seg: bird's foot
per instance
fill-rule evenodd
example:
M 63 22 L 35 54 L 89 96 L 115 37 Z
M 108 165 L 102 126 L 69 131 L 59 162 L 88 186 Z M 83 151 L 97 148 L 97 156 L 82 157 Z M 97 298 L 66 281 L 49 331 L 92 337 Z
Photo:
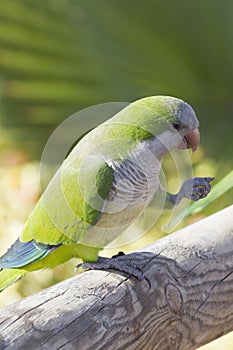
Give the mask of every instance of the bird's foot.
M 85 262 L 80 264 L 76 266 L 76 269 L 83 268 L 81 269 L 88 270 L 86 269 L 93 270 L 107 270 L 112 269 L 118 271 L 120 271 L 126 273 L 135 277 L 139 280 L 143 280 L 145 278 L 141 270 L 134 264 L 129 263 L 125 261 L 119 261 L 117 258 L 121 256 L 126 255 L 122 252 L 119 252 L 119 253 L 111 258 L 100 257 L 99 256 L 97 261 L 95 262 Z
M 211 189 L 211 185 L 209 184 L 215 179 L 212 177 L 194 177 L 196 178 L 191 178 L 185 181 L 181 187 L 181 188 L 177 195 L 172 195 L 171 201 L 175 203 L 173 204 L 177 204 L 182 200 L 180 199 L 185 198 L 190 199 L 194 201 L 198 201 L 198 200 L 206 197 L 209 193 Z

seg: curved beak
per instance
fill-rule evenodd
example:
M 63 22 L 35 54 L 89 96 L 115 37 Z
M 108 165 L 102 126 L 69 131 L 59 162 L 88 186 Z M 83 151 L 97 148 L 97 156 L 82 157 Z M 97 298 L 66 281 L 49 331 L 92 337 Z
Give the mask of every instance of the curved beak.
M 200 133 L 198 128 L 196 128 L 189 133 L 184 136 L 183 141 L 179 148 L 183 149 L 187 148 L 191 148 L 194 153 L 197 149 L 199 145 L 200 141 Z

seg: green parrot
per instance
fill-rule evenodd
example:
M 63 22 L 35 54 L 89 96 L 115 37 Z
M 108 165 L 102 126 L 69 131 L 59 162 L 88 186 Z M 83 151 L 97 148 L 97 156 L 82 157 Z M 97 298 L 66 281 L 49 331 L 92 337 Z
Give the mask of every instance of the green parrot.
M 180 99 L 168 96 L 151 96 L 136 101 L 130 104 L 111 118 L 86 134 L 79 141 L 57 171 L 26 222 L 19 238 L 0 259 L 0 291 L 18 280 L 28 272 L 45 268 L 52 268 L 74 257 L 82 259 L 82 267 L 90 269 L 115 269 L 131 274 L 140 279 L 144 278 L 142 271 L 133 265 L 124 262 L 116 257 L 108 258 L 98 257 L 99 252 L 132 224 L 151 203 L 155 195 L 162 191 L 159 176 L 163 157 L 174 149 L 185 149 L 190 148 L 194 151 L 198 148 L 200 137 L 198 128 L 199 123 L 194 111 L 191 106 Z M 164 207 L 171 208 L 185 198 L 196 201 L 207 196 L 211 188 L 210 183 L 214 178 L 192 178 L 185 181 L 177 194 L 166 193 Z

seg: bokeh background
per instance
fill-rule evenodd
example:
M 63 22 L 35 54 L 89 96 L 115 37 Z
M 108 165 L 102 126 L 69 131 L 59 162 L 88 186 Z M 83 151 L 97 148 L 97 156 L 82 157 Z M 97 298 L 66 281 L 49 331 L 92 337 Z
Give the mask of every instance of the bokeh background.
M 40 0 L 1 0 L 0 5 L 0 239 L 0 253 L 4 252 L 21 231 L 24 222 L 40 196 L 39 185 L 39 169 L 41 153 L 50 134 L 62 121 L 80 109 L 99 103 L 114 101 L 130 102 L 141 97 L 159 94 L 172 95 L 184 99 L 194 107 L 200 120 L 200 128 L 202 137 L 200 150 L 192 157 L 195 176 L 216 176 L 217 182 L 232 169 L 233 161 L 232 113 L 233 109 L 233 23 L 232 19 L 233 5 L 232 0 L 197 0 L 193 1 L 179 0 L 147 0 L 143 1 L 137 0 Z M 32 274 L 0 295 L 0 304 L 4 305 L 73 275 L 73 268 L 78 261 L 72 261 L 53 270 Z M 184 225 L 217 211 L 232 203 L 233 190 L 231 190 L 207 207 L 202 213 L 187 220 Z M 158 226 L 138 244 L 145 245 L 164 234 Z M 228 339 L 221 343 L 224 349 L 233 349 L 233 340 Z M 173 193 L 176 189 L 176 181 L 171 175 L 168 185 Z M 137 245 L 133 245 L 125 250 L 133 250 Z M 168 158 L 166 168 L 172 167 Z M 214 349 L 213 345 L 209 345 L 209 349 Z

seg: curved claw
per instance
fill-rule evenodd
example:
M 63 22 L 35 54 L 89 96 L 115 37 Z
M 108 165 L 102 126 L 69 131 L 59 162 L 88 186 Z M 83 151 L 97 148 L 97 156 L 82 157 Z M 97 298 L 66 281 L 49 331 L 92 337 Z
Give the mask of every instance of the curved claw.
M 210 182 L 214 180 L 214 178 L 212 177 L 202 177 L 204 178 L 199 177 L 195 177 L 187 180 L 184 182 L 177 196 L 178 198 L 178 202 L 183 198 L 185 198 L 190 199 L 194 201 L 198 201 L 200 199 L 205 198 L 208 194 L 210 192 L 211 188 Z
M 211 189 L 211 187 L 210 182 L 214 180 L 214 178 L 210 177 L 206 177 L 204 178 L 194 178 L 193 181 L 193 192 L 190 199 L 196 201 L 200 199 L 205 198 L 209 193 Z

